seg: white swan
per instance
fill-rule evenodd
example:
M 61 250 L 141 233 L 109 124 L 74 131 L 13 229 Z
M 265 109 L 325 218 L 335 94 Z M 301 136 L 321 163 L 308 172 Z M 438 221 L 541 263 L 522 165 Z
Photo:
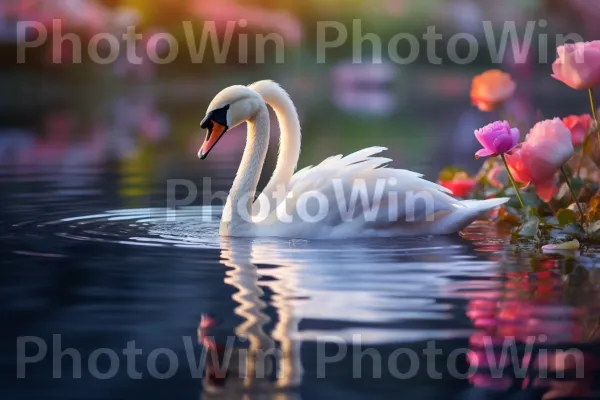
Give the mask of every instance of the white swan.
M 225 205 L 220 226 L 220 235 L 245 237 L 334 238 L 398 236 L 410 236 L 453 233 L 463 228 L 487 211 L 507 202 L 509 198 L 502 198 L 479 201 L 461 201 L 452 197 L 447 189 L 421 178 L 421 174 L 405 170 L 386 168 L 389 159 L 372 156 L 386 149 L 382 147 L 370 147 L 344 157 L 340 155 L 329 157 L 317 166 L 304 168 L 294 174 L 300 154 L 301 134 L 297 112 L 287 93 L 274 81 L 260 81 L 248 86 L 231 86 L 218 93 L 209 106 L 201 127 L 207 130 L 207 136 L 198 154 L 203 160 L 228 130 L 247 121 L 247 141 L 242 160 Z M 260 196 L 256 197 L 257 186 L 267 152 L 270 133 L 268 103 L 276 113 L 281 130 L 279 155 L 274 173 Z

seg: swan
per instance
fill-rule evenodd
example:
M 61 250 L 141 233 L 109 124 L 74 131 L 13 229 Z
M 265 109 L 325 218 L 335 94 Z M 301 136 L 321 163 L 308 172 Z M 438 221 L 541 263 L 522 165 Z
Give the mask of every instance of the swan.
M 359 237 L 384 237 L 438 235 L 455 233 L 468 225 L 486 212 L 507 202 L 508 197 L 480 201 L 470 200 L 460 201 L 451 196 L 451 192 L 438 184 L 423 179 L 421 174 L 406 170 L 386 167 L 391 160 L 376 155 L 387 149 L 383 147 L 369 147 L 346 156 L 338 155 L 327 158 L 319 164 L 296 171 L 301 145 L 301 130 L 297 111 L 287 92 L 278 84 L 267 79 L 247 86 L 236 85 L 225 88 L 214 97 L 200 126 L 207 131 L 205 140 L 198 153 L 199 159 L 205 159 L 227 131 L 243 123 L 247 122 L 247 139 L 241 162 L 224 207 L 219 229 L 220 236 L 237 237 L 278 237 L 308 239 L 335 239 Z M 275 169 L 272 176 L 261 193 L 257 196 L 257 187 L 267 152 L 270 135 L 268 104 L 275 111 L 280 127 L 279 152 Z

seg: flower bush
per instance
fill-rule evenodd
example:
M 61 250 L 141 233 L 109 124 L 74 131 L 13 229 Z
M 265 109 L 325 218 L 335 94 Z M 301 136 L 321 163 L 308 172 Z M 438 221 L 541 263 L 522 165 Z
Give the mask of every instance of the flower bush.
M 555 180 L 555 175 L 564 164 L 572 157 L 574 150 L 572 143 L 571 133 L 561 120 L 557 118 L 553 120 L 542 121 L 535 125 L 527 136 L 524 142 L 519 145 L 512 154 L 508 154 L 506 157 L 510 171 L 518 182 L 526 184 L 534 184 L 538 195 L 543 201 L 548 202 L 555 196 L 558 190 Z
M 471 91 L 471 101 L 474 106 L 485 112 L 499 111 L 504 118 L 475 131 L 475 137 L 482 147 L 474 156 L 485 159 L 480 171 L 473 178 L 460 168 L 453 167 L 444 169 L 440 174 L 439 183 L 453 192 L 457 197 L 477 199 L 506 196 L 514 196 L 514 200 L 490 215 L 495 222 L 513 226 L 513 243 L 537 244 L 539 249 L 559 251 L 577 249 L 582 244 L 600 243 L 600 129 L 594 93 L 595 86 L 600 86 L 600 41 L 563 45 L 557 49 L 558 57 L 552 66 L 553 72 L 552 77 L 577 90 L 588 90 L 592 114 L 575 115 L 538 121 L 531 128 L 523 140 L 515 123 L 505 112 L 504 103 L 512 97 L 517 87 L 511 76 L 500 70 L 487 71 L 473 79 Z

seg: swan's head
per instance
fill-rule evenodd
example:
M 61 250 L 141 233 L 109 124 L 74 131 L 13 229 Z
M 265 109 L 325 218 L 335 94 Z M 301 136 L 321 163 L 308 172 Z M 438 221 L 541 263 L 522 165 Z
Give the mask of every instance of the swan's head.
M 228 130 L 248 120 L 253 119 L 256 114 L 260 111 L 261 107 L 265 107 L 264 101 L 258 93 L 245 86 L 236 85 L 227 88 L 218 93 L 209 105 L 206 115 L 201 123 L 201 128 L 207 130 L 206 138 L 198 154 L 201 159 L 205 158 L 220 139 Z

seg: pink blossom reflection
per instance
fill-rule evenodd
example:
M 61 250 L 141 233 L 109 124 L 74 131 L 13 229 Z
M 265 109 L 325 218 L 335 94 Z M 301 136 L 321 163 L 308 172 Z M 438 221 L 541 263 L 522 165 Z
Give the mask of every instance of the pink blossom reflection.
M 593 305 L 598 302 L 599 295 L 592 282 L 578 291 L 572 292 L 567 279 L 561 271 L 559 260 L 553 259 L 534 260 L 532 270 L 524 271 L 505 272 L 497 289 L 486 294 L 477 293 L 468 299 L 467 315 L 476 331 L 469 339 L 470 352 L 467 359 L 476 372 L 470 377 L 470 383 L 476 387 L 497 390 L 516 388 L 525 389 L 535 387 L 545 392 L 543 399 L 554 399 L 567 396 L 589 396 L 593 394 L 593 375 L 598 366 L 598 359 L 580 349 L 581 345 L 596 339 L 598 334 L 594 327 L 598 322 L 598 314 Z M 517 343 L 520 348 L 515 359 L 508 350 L 512 343 Z

